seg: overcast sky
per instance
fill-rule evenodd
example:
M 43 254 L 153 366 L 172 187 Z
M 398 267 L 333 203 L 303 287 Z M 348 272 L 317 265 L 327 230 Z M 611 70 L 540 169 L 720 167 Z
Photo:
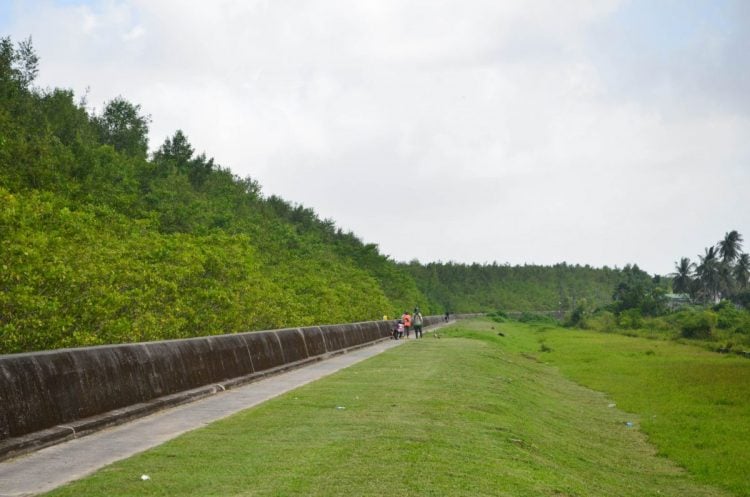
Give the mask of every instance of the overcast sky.
M 39 86 L 71 88 L 97 109 L 119 94 L 139 106 L 152 117 L 150 140 L 152 150 L 181 128 L 195 147 L 238 175 L 258 179 L 265 195 L 276 194 L 314 210 L 397 260 L 551 264 L 563 262 L 615 267 L 635 262 L 650 273 L 669 274 L 681 256 L 695 257 L 733 228 L 746 236 L 745 249 L 750 249 L 750 2 L 713 0 L 422 0 L 263 0 L 161 1 L 0 0 L 0 32 L 18 41 L 30 36 L 41 59 Z

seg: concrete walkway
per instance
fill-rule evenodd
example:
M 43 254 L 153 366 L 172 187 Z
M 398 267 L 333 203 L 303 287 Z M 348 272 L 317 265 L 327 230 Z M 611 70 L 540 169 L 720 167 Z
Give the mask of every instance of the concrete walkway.
M 57 487 L 90 474 L 107 465 L 161 444 L 182 434 L 256 405 L 335 372 L 401 344 L 405 341 L 387 340 L 362 348 L 252 383 L 194 402 L 159 412 L 143 418 L 80 438 L 56 445 L 0 463 L 0 497 L 33 495 L 49 491 Z M 445 325 L 430 326 L 431 331 Z

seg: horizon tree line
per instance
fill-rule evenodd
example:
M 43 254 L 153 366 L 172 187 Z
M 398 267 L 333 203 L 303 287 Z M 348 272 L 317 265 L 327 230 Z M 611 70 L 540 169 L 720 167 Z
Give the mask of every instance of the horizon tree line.
M 679 262 L 675 262 L 675 272 L 673 273 L 672 288 L 675 293 L 682 293 L 689 294 L 692 299 L 705 303 L 718 303 L 721 299 L 740 300 L 744 303 L 747 298 L 740 298 L 749 294 L 750 282 L 750 255 L 742 251 L 743 236 L 738 232 L 735 230 L 725 233 L 725 237 L 715 244 L 705 248 L 703 255 L 699 254 L 697 263 L 693 262 L 687 257 L 682 257 Z

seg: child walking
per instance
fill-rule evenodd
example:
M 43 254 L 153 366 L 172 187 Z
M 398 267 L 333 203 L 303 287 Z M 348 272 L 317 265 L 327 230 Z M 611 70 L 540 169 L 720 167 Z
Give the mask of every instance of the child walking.
M 404 333 L 404 326 L 403 322 L 400 318 L 395 324 L 393 330 L 393 338 L 397 340 L 402 338 Z

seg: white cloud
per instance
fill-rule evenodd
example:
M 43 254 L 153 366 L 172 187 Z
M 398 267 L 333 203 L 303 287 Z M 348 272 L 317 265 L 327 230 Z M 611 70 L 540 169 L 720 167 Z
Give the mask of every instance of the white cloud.
M 672 261 L 698 251 L 733 228 L 750 236 L 743 186 L 748 184 L 747 97 L 737 86 L 747 72 L 746 53 L 739 50 L 747 29 L 718 30 L 711 24 L 688 41 L 663 46 L 655 33 L 633 33 L 632 10 L 651 8 L 631 2 L 582 0 L 574 2 L 434 1 L 187 2 L 115 0 L 89 4 L 59 5 L 43 1 L 17 4 L 12 23 L 14 38 L 32 36 L 42 59 L 42 83 L 91 90 L 88 101 L 98 106 L 121 94 L 152 114 L 152 147 L 181 127 L 199 152 L 203 150 L 239 175 L 256 177 L 267 191 L 312 207 L 399 259 L 556 263 L 562 261 L 614 266 L 636 261 L 650 271 L 669 272 Z M 409 226 L 420 234 L 405 244 L 403 234 Z M 683 34 L 680 25 L 665 26 L 665 31 Z M 747 16 L 735 16 L 734 21 L 745 29 Z

